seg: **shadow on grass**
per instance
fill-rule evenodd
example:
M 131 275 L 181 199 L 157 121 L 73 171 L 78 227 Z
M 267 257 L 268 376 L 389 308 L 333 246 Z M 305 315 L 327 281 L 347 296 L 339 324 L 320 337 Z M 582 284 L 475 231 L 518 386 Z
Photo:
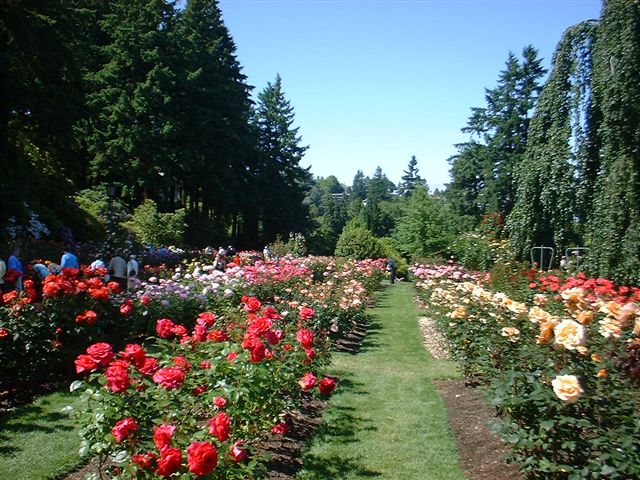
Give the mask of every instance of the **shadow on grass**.
M 69 419 L 68 415 L 58 412 L 49 412 L 43 415 L 43 408 L 36 405 L 22 406 L 19 411 L 19 416 L 4 419 L 0 424 L 0 455 L 9 456 L 22 450 L 15 446 L 15 438 L 21 435 L 27 435 L 31 433 L 38 432 L 49 434 L 54 434 L 65 431 L 72 431 L 74 427 L 64 424 L 65 420 Z
M 347 405 L 341 405 L 336 401 L 330 407 L 330 411 L 325 413 L 324 421 L 318 428 L 314 436 L 314 442 L 322 446 L 326 445 L 339 446 L 357 442 L 359 433 L 365 431 L 375 431 L 377 428 L 371 420 L 359 414 L 360 409 Z M 303 457 L 304 471 L 298 478 L 305 479 L 335 479 L 348 477 L 355 478 L 374 478 L 382 474 L 366 467 L 366 459 L 360 457 L 352 458 L 335 454 L 330 451 L 326 451 L 320 454 L 308 452 Z M 365 383 L 356 381 L 349 377 L 342 377 L 339 382 L 341 395 L 364 395 L 368 393 Z

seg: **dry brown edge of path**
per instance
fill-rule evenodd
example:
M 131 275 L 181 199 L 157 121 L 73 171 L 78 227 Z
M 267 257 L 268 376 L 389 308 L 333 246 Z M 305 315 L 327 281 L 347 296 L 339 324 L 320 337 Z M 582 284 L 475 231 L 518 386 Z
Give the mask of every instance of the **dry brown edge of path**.
M 443 380 L 433 382 L 442 398 L 448 414 L 449 422 L 458 450 L 465 475 L 471 480 L 517 480 L 521 478 L 517 465 L 507 463 L 504 459 L 509 449 L 491 430 L 488 425 L 491 420 L 495 419 L 495 415 L 476 388 L 466 385 L 463 380 Z M 435 359 L 443 359 L 450 358 L 446 340 L 439 331 L 435 320 L 427 317 L 420 317 L 418 321 L 424 345 Z

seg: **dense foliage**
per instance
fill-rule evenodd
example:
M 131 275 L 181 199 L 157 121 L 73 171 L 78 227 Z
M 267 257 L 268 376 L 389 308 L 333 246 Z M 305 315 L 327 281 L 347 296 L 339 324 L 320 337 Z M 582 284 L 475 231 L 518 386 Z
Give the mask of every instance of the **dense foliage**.
M 504 440 L 512 446 L 513 458 L 528 479 L 628 479 L 640 476 L 640 431 L 637 419 L 640 412 L 638 385 L 640 378 L 640 289 L 617 286 L 605 279 L 589 278 L 582 274 L 564 279 L 553 275 L 539 276 L 535 270 L 518 271 L 512 276 L 502 274 L 503 290 L 498 291 L 488 286 L 486 277 L 470 273 L 456 265 L 422 266 L 414 268 L 418 290 L 430 313 L 436 317 L 467 377 L 485 386 L 490 400 L 501 417 L 500 430 Z M 510 294 L 523 291 L 525 297 L 516 301 Z

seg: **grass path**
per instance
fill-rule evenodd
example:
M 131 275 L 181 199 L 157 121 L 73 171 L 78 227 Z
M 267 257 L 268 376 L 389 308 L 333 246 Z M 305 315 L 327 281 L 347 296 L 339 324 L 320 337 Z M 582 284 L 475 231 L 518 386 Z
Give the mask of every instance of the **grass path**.
M 78 434 L 80 426 L 75 419 L 61 410 L 68 405 L 77 406 L 77 398 L 68 393 L 61 392 L 41 396 L 32 403 L 21 407 L 7 419 L 0 423 L 0 479 L 21 480 L 39 480 L 61 478 L 68 472 L 82 463 L 78 453 L 80 440 Z
M 458 377 L 454 364 L 448 361 L 434 360 L 423 347 L 417 322 L 417 311 L 412 298 L 413 293 L 412 284 L 398 283 L 380 293 L 375 307 L 371 312 L 371 323 L 360 353 L 334 353 L 332 373 L 339 377 L 339 386 L 324 414 L 323 423 L 316 434 L 304 459 L 305 469 L 296 477 L 302 480 L 375 478 L 413 480 L 464 480 L 455 445 L 447 424 L 447 415 L 441 400 L 433 385 L 433 380 Z

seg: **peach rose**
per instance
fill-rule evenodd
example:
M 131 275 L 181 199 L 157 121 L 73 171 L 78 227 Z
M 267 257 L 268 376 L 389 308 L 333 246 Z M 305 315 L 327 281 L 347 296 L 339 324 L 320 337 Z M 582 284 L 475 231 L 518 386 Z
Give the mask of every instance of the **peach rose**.
M 573 320 L 568 320 L 567 318 L 554 327 L 555 343 L 561 345 L 569 350 L 575 350 L 578 346 L 582 346 L 585 344 L 586 336 L 584 327 L 579 323 Z
M 550 343 L 553 338 L 554 333 L 554 329 L 558 322 L 552 319 L 540 325 L 540 332 L 537 338 L 537 344 L 546 344 Z
M 581 386 L 577 377 L 573 375 L 558 375 L 552 382 L 553 390 L 557 397 L 566 402 L 571 403 L 575 403 L 583 395 L 584 391 Z
M 574 313 L 579 310 L 583 310 L 588 308 L 589 304 L 585 299 L 585 291 L 577 287 L 575 288 L 568 289 L 561 293 L 561 297 L 562 297 L 564 301 L 566 306 L 570 312 Z
M 589 311 L 585 310 L 584 311 L 580 311 L 576 316 L 576 321 L 583 325 L 588 325 L 592 323 L 594 316 L 594 315 L 593 311 Z
M 533 323 L 542 324 L 550 320 L 551 314 L 536 305 L 529 310 L 529 320 Z
M 517 328 L 513 327 L 503 327 L 501 331 L 501 335 L 507 337 L 510 342 L 517 342 L 519 338 L 520 332 Z

